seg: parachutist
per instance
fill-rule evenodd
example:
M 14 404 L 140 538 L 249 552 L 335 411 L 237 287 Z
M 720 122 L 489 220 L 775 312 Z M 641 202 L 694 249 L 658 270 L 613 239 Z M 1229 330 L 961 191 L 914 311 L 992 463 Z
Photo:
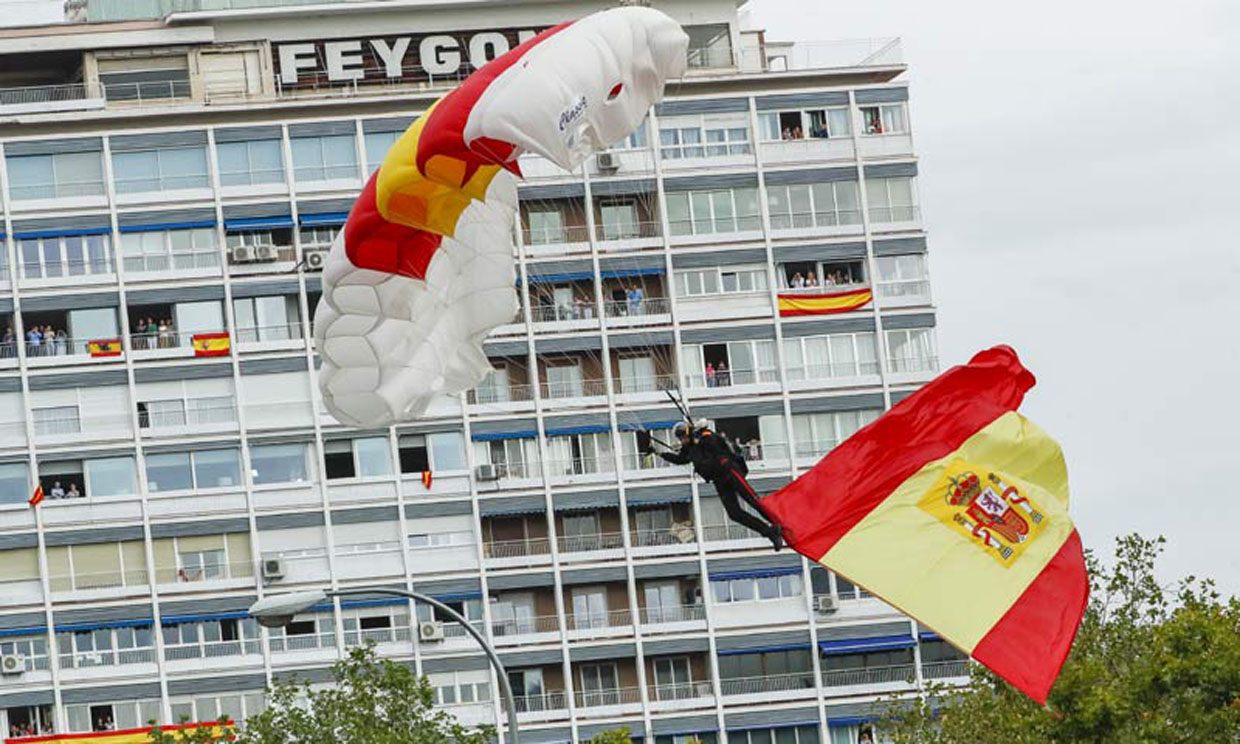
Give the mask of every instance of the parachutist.
M 645 451 L 656 454 L 665 461 L 675 464 L 692 464 L 695 472 L 706 481 L 713 483 L 729 518 L 770 539 L 776 552 L 783 548 L 782 528 L 745 510 L 739 502 L 742 498 L 760 514 L 765 516 L 756 493 L 746 479 L 748 468 L 743 458 L 724 435 L 715 433 L 709 427 L 680 422 L 673 431 L 680 445 L 676 451 L 654 452 L 649 435 L 641 439 Z

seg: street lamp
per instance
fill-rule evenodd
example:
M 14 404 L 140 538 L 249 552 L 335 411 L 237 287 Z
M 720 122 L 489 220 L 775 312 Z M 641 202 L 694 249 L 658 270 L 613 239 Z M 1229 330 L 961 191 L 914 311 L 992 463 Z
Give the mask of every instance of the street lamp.
M 336 597 L 382 594 L 400 597 L 428 604 L 447 615 L 460 625 L 478 642 L 497 674 L 500 687 L 505 700 L 509 729 L 509 738 L 512 744 L 519 744 L 519 736 L 515 701 L 505 668 L 494 650 L 481 633 L 454 609 L 435 599 L 417 592 L 389 589 L 354 589 L 327 591 L 320 590 L 277 595 L 257 601 L 249 609 L 249 615 L 255 618 L 259 624 L 269 628 L 284 627 L 291 623 L 294 617 L 331 598 Z

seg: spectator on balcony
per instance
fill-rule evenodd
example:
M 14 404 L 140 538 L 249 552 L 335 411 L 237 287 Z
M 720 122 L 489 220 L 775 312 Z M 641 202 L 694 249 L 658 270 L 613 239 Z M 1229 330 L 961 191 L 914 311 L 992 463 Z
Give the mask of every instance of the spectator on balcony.
M 27 356 L 37 356 L 41 355 L 43 339 L 43 335 L 39 326 L 35 325 L 26 333 L 27 341 Z
M 173 348 L 177 345 L 175 342 L 175 328 L 171 319 L 164 319 L 157 325 L 158 340 L 160 348 Z
M 790 140 L 793 138 L 791 129 L 785 126 L 782 131 L 782 140 Z
M 68 499 L 73 499 L 80 498 L 84 495 L 78 490 L 76 482 L 70 482 L 68 489 L 63 496 Z
M 716 370 L 712 363 L 707 362 L 705 369 L 705 374 L 706 384 L 708 388 L 716 387 Z
M 2 340 L 0 340 L 0 358 L 12 358 L 15 354 L 15 337 L 13 329 L 10 324 L 6 330 Z
M 794 127 L 792 133 L 793 139 L 799 140 L 804 138 L 804 134 L 802 129 L 799 125 Z
M 731 385 L 730 372 L 725 362 L 721 361 L 717 366 L 715 370 L 716 384 L 719 387 L 727 387 Z
M 817 277 L 815 273 L 811 271 L 808 274 L 806 280 L 806 287 L 818 287 L 819 283 Z
M 629 315 L 642 315 L 642 306 L 644 299 L 644 292 L 639 286 L 633 285 L 626 294 Z
M 65 498 L 66 494 L 60 482 L 56 480 L 49 494 L 49 498 L 54 499 L 61 499 Z
M 757 438 L 752 438 L 744 444 L 745 454 L 746 461 L 759 461 L 762 459 L 761 444 Z
M 54 353 L 57 355 L 66 355 L 68 352 L 69 339 L 65 330 L 62 329 L 54 333 Z
M 790 281 L 791 288 L 796 289 L 803 288 L 805 285 L 805 280 L 800 272 L 795 272 Z

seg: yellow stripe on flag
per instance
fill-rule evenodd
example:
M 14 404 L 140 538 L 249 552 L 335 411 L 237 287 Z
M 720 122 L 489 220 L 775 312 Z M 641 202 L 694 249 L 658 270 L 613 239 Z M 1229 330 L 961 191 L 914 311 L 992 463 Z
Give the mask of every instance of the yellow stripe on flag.
M 231 345 L 230 336 L 226 333 L 212 333 L 192 336 L 192 345 L 195 356 L 201 357 L 212 356 L 225 356 L 229 353 Z
M 67 734 L 30 737 L 21 739 L 22 744 L 49 744 L 53 742 L 71 742 L 75 744 L 150 744 L 149 728 L 137 728 L 110 732 Z M 233 731 L 231 725 L 227 726 L 205 723 L 201 724 L 191 723 L 190 724 L 160 727 L 165 731 L 173 733 L 174 737 L 179 736 L 177 732 L 184 731 L 187 736 L 192 729 L 209 728 L 214 740 L 229 740 L 233 738 Z M 15 738 L 4 741 L 17 741 Z
M 957 450 L 922 467 L 837 542 L 819 562 L 880 591 L 882 598 L 911 616 L 935 619 L 934 629 L 948 641 L 969 653 L 1017 600 L 1061 548 L 1074 529 L 1068 514 L 1067 471 L 1059 445 L 1036 426 L 1014 411 L 1005 413 L 967 439 Z M 1018 505 L 1030 532 L 1007 557 L 994 545 L 1007 546 L 1008 540 L 985 540 L 965 507 L 948 505 L 951 478 L 959 479 L 965 472 L 977 474 L 984 486 L 994 486 L 991 495 L 1003 491 L 988 477 L 993 473 L 1004 488 L 1013 487 L 1029 502 Z M 926 556 L 940 556 L 936 561 L 927 564 Z M 985 508 L 986 493 L 976 507 Z M 1035 524 L 1033 513 L 1041 515 Z
M 872 300 L 872 292 L 868 288 L 854 291 L 829 294 L 782 294 L 777 297 L 781 317 L 828 314 L 847 312 L 864 306 Z

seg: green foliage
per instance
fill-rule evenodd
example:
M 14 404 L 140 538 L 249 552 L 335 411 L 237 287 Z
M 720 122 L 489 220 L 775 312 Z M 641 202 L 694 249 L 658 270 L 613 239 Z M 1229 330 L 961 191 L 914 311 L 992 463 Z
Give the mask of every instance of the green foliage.
M 628 728 L 617 729 L 619 730 L 606 731 L 601 733 L 589 740 L 588 744 L 632 744 L 631 733 Z
M 329 689 L 312 690 L 307 682 L 281 681 L 270 691 L 266 710 L 250 718 L 236 735 L 236 744 L 319 744 L 323 742 L 338 744 L 489 744 L 494 734 L 488 729 L 471 731 L 463 727 L 449 714 L 434 709 L 434 692 L 426 679 L 417 676 L 407 667 L 376 657 L 372 647 L 354 649 L 333 667 L 335 684 Z M 213 741 L 207 732 L 152 732 L 151 744 L 206 744 Z
M 1074 744 L 1089 742 L 1138 742 L 1154 744 L 1205 741 L 1240 741 L 1240 599 L 1222 599 L 1211 581 L 1188 577 L 1169 592 L 1156 582 L 1154 568 L 1165 541 L 1162 537 L 1148 540 L 1134 534 L 1118 539 L 1114 566 L 1104 567 L 1092 554 L 1086 555 L 1091 583 L 1091 599 L 1076 641 L 1044 709 L 987 671 L 975 666 L 969 685 L 960 691 L 936 686 L 924 700 L 894 704 L 884 731 L 895 744 L 975 744 L 979 742 Z

